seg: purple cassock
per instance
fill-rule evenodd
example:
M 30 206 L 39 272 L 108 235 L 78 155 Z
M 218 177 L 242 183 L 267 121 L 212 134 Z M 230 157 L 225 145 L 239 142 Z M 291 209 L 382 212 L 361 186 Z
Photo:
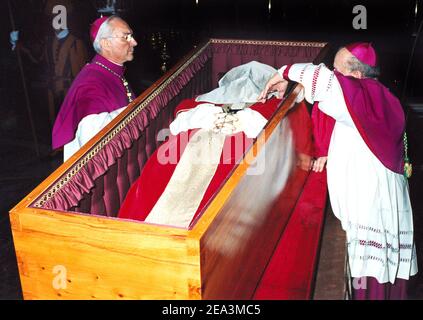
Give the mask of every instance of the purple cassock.
M 129 103 L 127 92 L 122 80 L 122 78 L 126 67 L 112 63 L 101 55 L 97 54 L 93 59 L 91 63 L 86 65 L 80 72 L 73 82 L 61 107 L 53 128 L 52 139 L 52 143 L 53 149 L 57 149 L 74 140 L 78 125 L 81 120 L 88 115 L 114 111 L 125 106 Z M 108 70 L 102 66 L 106 67 L 111 70 Z M 132 92 L 132 98 L 135 98 Z M 98 63 L 102 64 L 103 66 L 97 64 Z
M 360 134 L 367 145 L 372 152 L 382 163 L 387 168 L 392 171 L 400 174 L 404 174 L 404 163 L 403 158 L 404 154 L 403 135 L 405 128 L 405 118 L 403 109 L 398 99 L 389 92 L 389 90 L 376 80 L 368 78 L 360 79 L 345 76 L 335 71 L 337 77 L 342 89 L 348 110 Z M 372 67 L 377 66 L 377 54 L 370 43 L 365 43 L 360 42 L 347 45 L 346 49 L 360 61 Z
M 398 99 L 390 93 L 388 89 L 374 79 L 357 79 L 350 77 L 346 77 L 336 72 L 336 75 L 342 88 L 346 104 L 350 114 L 361 136 L 371 151 L 381 162 L 388 169 L 399 174 L 403 174 L 404 170 L 404 154 L 403 135 L 405 128 L 405 116 L 401 105 Z M 353 300 L 400 300 L 407 299 L 407 290 L 408 284 L 407 280 L 397 278 L 394 284 L 389 283 L 380 284 L 375 278 L 369 277 L 363 277 L 361 281 L 366 281 L 366 289 L 353 289 Z
M 384 166 L 390 170 L 399 174 L 404 174 L 404 151 L 403 136 L 405 129 L 405 118 L 403 109 L 399 101 L 388 89 L 375 79 L 366 78 L 364 79 L 359 79 L 349 76 L 345 76 L 335 70 L 335 74 L 341 86 L 347 108 L 352 118 L 355 125 L 364 141 L 371 151 L 380 161 Z M 321 111 L 314 106 L 312 115 L 316 140 L 316 157 L 327 156 L 330 141 L 335 122 L 335 120 Z
M 404 153 L 403 136 L 405 128 L 405 118 L 403 109 L 399 101 L 389 90 L 376 80 L 368 78 L 364 79 L 359 79 L 345 76 L 335 71 L 335 73 L 342 89 L 348 110 L 361 136 L 371 151 L 382 163 L 387 168 L 399 174 L 404 174 Z

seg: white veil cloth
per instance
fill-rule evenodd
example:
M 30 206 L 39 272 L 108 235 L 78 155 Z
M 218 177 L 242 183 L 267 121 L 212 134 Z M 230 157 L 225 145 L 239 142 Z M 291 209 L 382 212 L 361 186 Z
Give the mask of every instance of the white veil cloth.
M 253 61 L 234 68 L 227 72 L 219 81 L 219 87 L 206 94 L 201 95 L 196 98 L 196 102 L 204 101 L 209 103 L 220 104 L 243 103 L 256 103 L 259 95 L 264 88 L 267 82 L 277 71 L 276 69 L 268 65 L 255 61 Z

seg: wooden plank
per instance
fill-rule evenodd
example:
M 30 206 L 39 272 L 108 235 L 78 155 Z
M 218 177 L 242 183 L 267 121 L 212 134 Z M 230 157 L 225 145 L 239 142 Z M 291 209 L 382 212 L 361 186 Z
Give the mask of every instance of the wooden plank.
M 26 299 L 200 299 L 200 281 L 199 250 L 198 243 L 187 238 L 187 230 L 171 228 L 115 219 L 75 214 L 64 214 L 36 209 L 28 209 L 12 213 L 12 228 L 24 297 Z M 65 287 L 56 285 L 60 275 L 54 272 L 56 267 L 66 273 Z

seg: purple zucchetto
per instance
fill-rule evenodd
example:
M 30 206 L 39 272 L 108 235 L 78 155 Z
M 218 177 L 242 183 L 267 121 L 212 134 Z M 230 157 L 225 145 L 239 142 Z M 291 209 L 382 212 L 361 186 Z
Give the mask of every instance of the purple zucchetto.
M 91 25 L 90 32 L 91 41 L 94 42 L 95 38 L 96 39 L 98 32 L 100 28 L 103 24 L 109 17 L 105 16 L 106 17 L 97 18 L 99 19 L 95 20 L 93 24 Z
M 356 57 L 359 61 L 368 65 L 374 68 L 377 64 L 377 55 L 374 49 L 371 44 L 372 43 L 360 42 L 356 42 L 358 43 L 353 43 L 346 46 L 345 47 L 346 49 L 352 53 L 352 55 Z

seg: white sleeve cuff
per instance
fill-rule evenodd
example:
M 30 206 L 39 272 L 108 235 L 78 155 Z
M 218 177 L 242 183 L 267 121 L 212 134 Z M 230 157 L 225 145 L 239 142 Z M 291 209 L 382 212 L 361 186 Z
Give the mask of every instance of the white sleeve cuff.
M 190 129 L 212 129 L 215 118 L 214 115 L 222 111 L 222 107 L 217 107 L 213 104 L 205 103 L 206 104 L 201 104 L 194 108 L 184 112 L 180 112 L 174 121 L 170 125 L 170 130 L 173 135 L 176 135 L 183 131 L 187 131 Z
M 280 69 L 277 70 L 277 71 L 281 78 L 284 78 L 283 73 L 284 75 L 285 70 L 287 67 L 287 65 L 282 66 Z

